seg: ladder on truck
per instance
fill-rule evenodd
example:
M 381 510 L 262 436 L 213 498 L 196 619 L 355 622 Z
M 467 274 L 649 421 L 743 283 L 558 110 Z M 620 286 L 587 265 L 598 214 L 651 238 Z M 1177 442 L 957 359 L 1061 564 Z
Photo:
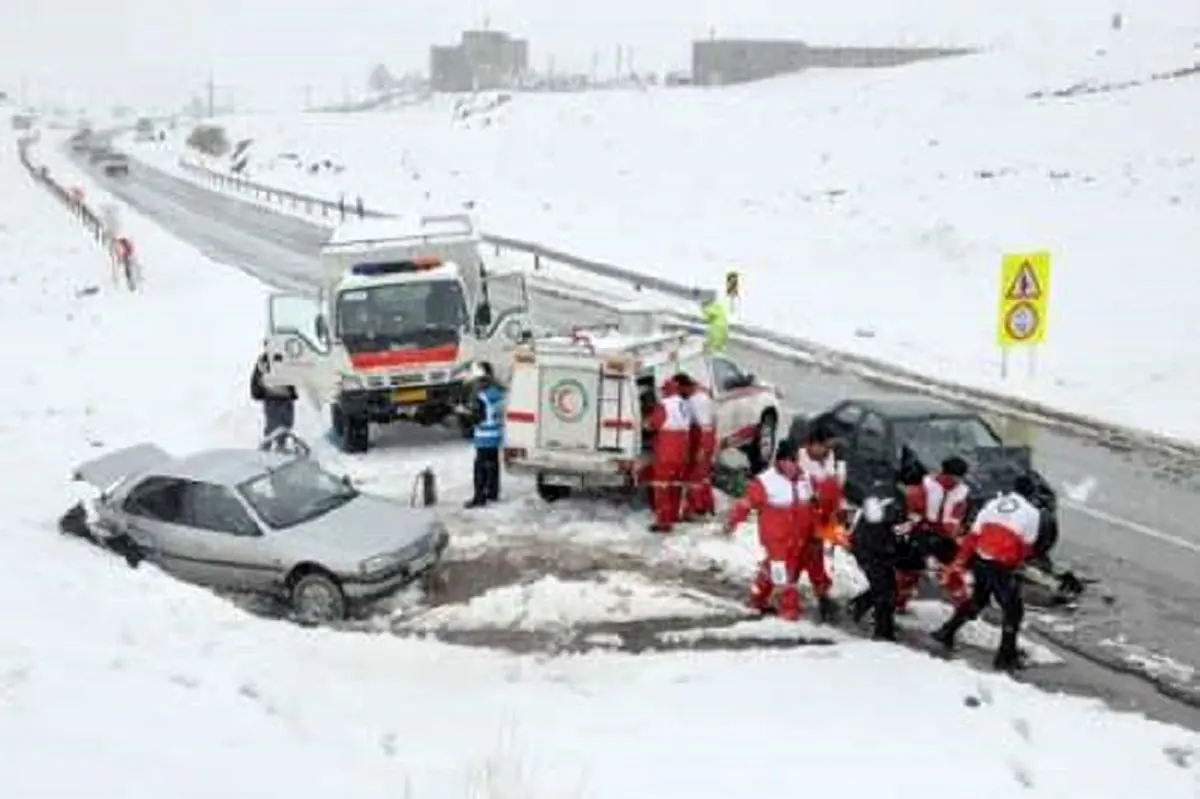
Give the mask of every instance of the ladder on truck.
M 602 363 L 598 371 L 596 427 L 596 449 L 601 452 L 620 453 L 624 451 L 622 437 L 623 432 L 633 436 L 632 419 L 626 420 L 622 411 L 626 397 L 627 376 L 610 373 Z M 611 430 L 614 437 L 611 446 L 605 446 L 604 435 Z

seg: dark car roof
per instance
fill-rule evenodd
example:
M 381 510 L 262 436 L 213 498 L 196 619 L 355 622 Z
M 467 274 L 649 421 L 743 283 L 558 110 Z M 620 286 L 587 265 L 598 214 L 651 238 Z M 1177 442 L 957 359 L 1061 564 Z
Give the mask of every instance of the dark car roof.
M 916 396 L 907 397 L 858 399 L 853 399 L 849 401 L 889 419 L 911 419 L 954 416 L 979 416 L 974 412 L 935 398 Z
M 235 486 L 294 460 L 294 456 L 276 453 L 242 449 L 214 449 L 196 453 L 172 461 L 155 471 L 161 475 L 227 486 Z

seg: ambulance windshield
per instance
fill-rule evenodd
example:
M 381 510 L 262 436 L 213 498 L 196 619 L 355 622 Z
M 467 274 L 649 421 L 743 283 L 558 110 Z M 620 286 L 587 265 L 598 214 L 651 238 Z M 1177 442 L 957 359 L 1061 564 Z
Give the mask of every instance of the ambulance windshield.
M 337 305 L 337 327 L 340 338 L 350 351 L 370 351 L 385 347 L 430 347 L 457 342 L 461 330 L 466 326 L 468 314 L 461 284 L 455 280 L 438 280 L 389 285 L 344 291 L 339 295 Z

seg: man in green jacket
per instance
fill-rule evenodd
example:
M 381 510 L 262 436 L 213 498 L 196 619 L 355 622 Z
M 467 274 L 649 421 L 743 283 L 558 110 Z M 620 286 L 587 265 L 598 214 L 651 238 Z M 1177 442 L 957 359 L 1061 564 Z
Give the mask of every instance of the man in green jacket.
M 728 341 L 728 317 L 725 309 L 719 300 L 715 292 L 710 292 L 701 299 L 701 318 L 706 327 L 706 343 L 710 352 L 723 352 L 726 348 Z

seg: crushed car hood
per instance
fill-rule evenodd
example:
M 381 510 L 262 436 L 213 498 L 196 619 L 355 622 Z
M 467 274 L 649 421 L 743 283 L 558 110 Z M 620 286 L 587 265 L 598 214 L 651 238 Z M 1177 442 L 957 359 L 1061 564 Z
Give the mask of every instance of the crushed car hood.
M 338 554 L 350 559 L 363 559 L 378 555 L 394 553 L 416 542 L 433 531 L 437 517 L 433 511 L 425 508 L 412 508 L 378 497 L 361 494 L 356 498 L 337 509 L 290 529 L 281 531 L 279 535 L 293 537 L 298 541 L 308 542 L 324 551 Z

